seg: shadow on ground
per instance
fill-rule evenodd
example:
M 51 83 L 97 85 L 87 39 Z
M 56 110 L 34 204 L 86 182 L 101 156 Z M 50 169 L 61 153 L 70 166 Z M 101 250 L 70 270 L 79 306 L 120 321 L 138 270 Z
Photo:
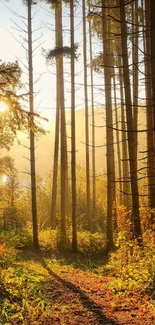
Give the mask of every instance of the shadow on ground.
M 104 275 L 106 274 L 106 270 L 104 268 L 108 262 L 108 256 L 104 253 L 105 254 L 100 254 L 87 257 L 83 254 L 79 252 L 79 253 L 63 253 L 54 254 L 50 253 L 46 254 L 47 253 L 43 251 L 37 252 L 39 251 L 29 250 L 25 249 L 27 250 L 22 250 L 18 252 L 17 259 L 22 260 L 37 260 L 41 258 L 44 258 L 52 260 L 57 260 L 58 264 L 61 266 L 70 266 L 76 269 L 78 269 L 82 271 L 90 271 L 96 273 L 98 273 L 98 269 L 100 268 L 100 275 L 101 273 L 101 268 L 104 269 Z
M 63 279 L 54 272 L 49 267 L 46 263 L 44 259 L 42 258 L 40 261 L 41 265 L 45 268 L 52 277 L 65 286 L 77 295 L 77 297 L 85 308 L 94 314 L 98 322 L 98 324 L 107 325 L 105 324 L 114 325 L 120 325 L 115 321 L 106 316 L 105 315 L 102 311 L 101 307 L 91 300 L 89 298 L 85 293 L 85 292 L 81 290 L 81 289 L 71 282 Z

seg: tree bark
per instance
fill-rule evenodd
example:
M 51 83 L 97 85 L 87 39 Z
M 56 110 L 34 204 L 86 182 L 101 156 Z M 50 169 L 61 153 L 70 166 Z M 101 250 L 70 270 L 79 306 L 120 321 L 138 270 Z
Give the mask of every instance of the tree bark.
M 74 0 L 70 0 L 70 23 L 71 43 L 71 163 L 72 183 L 72 250 L 77 253 L 77 229 L 76 225 L 77 209 L 76 185 L 76 140 L 75 119 L 75 74 L 74 53 Z
M 91 99 L 92 117 L 92 202 L 93 206 L 92 207 L 92 214 L 93 218 L 95 218 L 96 212 L 96 185 L 95 166 L 95 123 L 94 104 L 94 94 L 93 83 L 94 85 L 93 78 L 92 59 L 92 32 L 91 19 L 89 22 L 89 36 L 90 54 L 90 73 L 91 91 Z
M 85 108 L 85 132 L 86 152 L 86 191 L 87 205 L 87 209 L 88 227 L 89 231 L 91 231 L 92 225 L 91 221 L 90 204 L 90 168 L 89 149 L 89 124 L 88 105 L 88 99 L 87 80 L 87 44 L 86 25 L 86 20 L 85 9 L 86 5 L 85 0 L 82 1 L 83 21 L 83 50 L 84 70 L 84 88 Z
M 121 129 L 125 131 L 122 131 L 122 164 L 123 184 L 123 204 L 126 208 L 126 209 L 128 213 L 131 208 L 131 202 L 130 195 L 131 189 L 130 184 L 129 165 L 128 145 L 127 141 L 126 128 L 126 120 L 124 104 L 123 79 L 123 72 L 121 68 L 119 69 L 120 79 L 120 88 L 121 108 Z M 120 60 L 120 65 L 122 65 L 122 60 Z
M 152 12 L 155 8 L 153 1 L 149 0 L 147 1 L 145 0 L 145 10 L 146 32 L 146 54 L 145 59 L 146 87 L 146 94 L 147 116 L 147 126 L 148 130 L 154 129 L 155 121 L 155 45 L 154 40 L 155 34 L 155 30 L 154 13 Z M 148 131 L 147 136 L 147 140 L 148 162 L 148 174 L 149 196 L 149 203 L 151 208 L 155 208 L 155 169 L 154 171 L 155 165 L 155 131 Z M 150 81 L 152 81 L 152 87 L 150 87 Z M 152 73 L 152 78 L 151 76 Z
M 31 189 L 32 209 L 32 213 L 33 233 L 33 244 L 36 249 L 40 248 L 39 247 L 38 234 L 38 229 L 37 208 L 36 187 L 36 178 L 35 157 L 35 139 L 33 130 L 30 130 L 30 160 L 31 180 Z M 27 1 L 28 11 L 28 60 L 29 80 L 29 100 L 30 112 L 32 113 L 31 117 L 33 123 L 34 120 L 34 115 L 33 117 L 34 109 L 34 100 L 33 79 L 33 61 L 32 40 L 32 3 L 31 1 Z
M 133 120 L 132 111 L 131 90 L 130 86 L 129 65 L 128 61 L 127 38 L 127 27 L 126 25 L 125 2 L 124 0 L 120 0 L 120 8 L 121 28 L 121 32 L 122 38 L 121 36 L 122 48 L 123 70 L 124 79 L 125 95 L 126 112 L 127 122 L 128 148 L 129 146 L 129 157 L 130 173 L 131 181 L 132 203 L 132 215 L 131 219 L 133 227 L 133 233 L 135 237 L 139 244 L 142 242 L 142 235 L 140 219 L 139 206 L 139 193 L 138 189 L 137 168 L 135 152 L 136 151 L 132 149 L 136 146 L 135 140 L 135 136 L 133 132 Z
M 119 184 L 119 202 L 121 206 L 123 202 L 122 197 L 122 178 L 121 161 L 121 156 L 120 139 L 119 132 L 120 131 L 116 130 L 116 135 L 117 149 L 118 165 L 118 175 L 120 183 Z M 113 79 L 114 93 L 114 97 L 115 113 L 116 129 L 119 129 L 118 114 L 117 100 L 116 91 L 116 82 L 115 78 L 116 78 L 114 74 Z
M 59 64 L 58 73 L 58 80 L 60 99 L 60 128 L 61 132 L 60 136 L 61 146 L 61 159 L 60 157 L 61 163 L 61 233 L 62 237 L 66 237 L 66 205 L 67 199 L 66 194 L 67 172 L 67 149 L 66 128 L 65 114 L 64 93 L 64 81 L 63 62 L 63 58 L 61 55 L 58 59 L 59 61 L 58 66 Z M 62 4 L 60 0 L 58 7 L 56 7 L 57 23 L 58 33 L 57 38 L 58 36 L 58 48 L 63 48 L 63 39 L 62 18 Z
M 58 78 L 59 72 L 59 60 L 56 59 L 56 117 L 55 134 L 55 138 L 54 157 L 53 173 L 52 190 L 51 206 L 50 217 L 50 225 L 51 229 L 55 229 L 56 227 L 56 207 L 57 191 L 57 187 L 58 167 L 58 156 L 59 150 L 59 136 L 60 108 L 60 103 L 59 84 L 59 76 Z M 55 30 L 56 43 L 56 47 L 58 47 L 58 36 L 57 38 L 58 31 L 57 14 L 55 10 L 55 21 L 56 27 L 55 25 L 56 32 Z
M 136 131 L 138 128 L 138 43 L 139 45 L 138 38 L 139 33 L 138 35 L 139 30 L 138 23 L 138 0 L 135 0 L 132 4 L 132 22 L 133 24 L 132 29 L 133 33 L 132 38 L 132 50 L 133 70 L 133 102 L 132 100 L 133 106 L 133 129 Z M 135 135 L 135 149 L 134 147 L 135 153 L 136 162 L 137 164 L 138 145 L 138 133 L 135 132 L 134 137 Z
M 153 113 L 153 125 L 155 129 L 155 38 L 155 2 L 154 2 L 151 0 L 150 1 L 150 13 L 151 29 L 150 33 L 151 39 L 151 59 L 152 85 L 152 95 Z M 151 197 L 151 206 L 152 204 L 154 209 L 155 207 L 155 202 L 154 204 L 155 198 L 155 185 L 153 184 L 151 184 L 152 189 L 150 197 Z M 155 211 L 153 211 L 152 210 L 151 215 L 150 225 L 154 232 L 155 232 Z M 154 163 L 154 169 L 155 167 L 155 130 L 154 128 L 153 141 L 153 145 Z M 155 179 L 154 176 L 153 179 Z
M 104 73 L 105 91 L 106 113 L 106 133 L 107 155 L 106 161 L 107 169 L 107 249 L 108 251 L 113 248 L 113 182 L 112 184 L 113 178 L 113 145 L 112 114 L 111 91 L 111 72 L 109 56 L 110 56 L 110 46 L 108 38 L 108 33 L 107 18 L 105 13 L 105 9 L 102 9 L 102 21 L 103 41 L 103 45 L 104 67 Z M 103 6 L 108 4 L 106 3 L 108 2 L 103 1 L 102 2 Z

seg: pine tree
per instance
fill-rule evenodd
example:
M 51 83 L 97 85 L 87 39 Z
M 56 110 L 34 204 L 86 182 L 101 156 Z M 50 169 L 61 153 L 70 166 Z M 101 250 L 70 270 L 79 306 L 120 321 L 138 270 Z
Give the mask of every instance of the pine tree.
M 70 0 L 70 22 L 71 42 L 71 157 L 71 165 L 72 185 L 72 248 L 75 253 L 77 250 L 77 231 L 76 227 L 77 207 L 76 186 L 76 141 L 75 136 L 76 138 L 75 121 L 75 67 L 74 60 L 75 62 L 74 53 L 74 0 Z
M 38 226 L 37 211 L 37 207 L 36 186 L 36 178 L 35 157 L 35 139 L 34 132 L 31 128 L 30 133 L 30 158 L 31 178 L 31 187 L 32 207 L 32 212 L 33 232 L 33 242 L 35 249 L 39 248 L 38 233 Z M 32 113 L 31 118 L 33 124 L 34 118 L 33 114 L 34 112 L 34 100 L 33 79 L 33 55 L 32 42 L 33 44 L 32 37 L 32 7 L 33 1 L 29 0 L 27 0 L 28 18 L 28 60 L 29 80 L 29 100 L 30 112 Z
M 131 181 L 132 203 L 132 215 L 131 219 L 133 228 L 133 233 L 139 244 L 142 242 L 142 235 L 140 219 L 139 206 L 139 193 L 138 188 L 137 169 L 137 165 L 135 152 L 136 151 L 132 149 L 136 146 L 134 133 L 133 130 L 133 121 L 132 110 L 131 89 L 130 85 L 129 66 L 128 59 L 127 40 L 127 36 L 126 15 L 125 8 L 126 8 L 124 0 L 120 0 L 120 7 L 121 29 L 122 50 L 123 68 L 124 83 L 125 91 L 125 103 L 126 107 L 127 127 L 128 143 L 129 153 L 129 157 L 130 173 Z
M 90 166 L 89 147 L 89 123 L 88 104 L 88 98 L 87 79 L 87 42 L 86 23 L 86 17 L 85 10 L 86 4 L 85 0 L 82 1 L 83 22 L 83 50 L 84 70 L 84 88 L 85 108 L 85 133 L 86 153 L 86 189 L 87 207 L 87 211 L 88 227 L 90 231 L 92 226 L 90 208 Z
M 103 40 L 103 46 L 104 68 L 104 76 L 105 88 L 106 122 L 106 136 L 107 154 L 107 158 L 106 162 L 107 168 L 107 249 L 108 251 L 113 248 L 113 193 L 113 165 L 114 161 L 113 152 L 113 131 L 112 127 L 113 127 L 112 117 L 111 86 L 111 73 L 110 62 L 111 64 L 110 55 L 110 43 L 108 37 L 108 25 L 106 13 L 106 11 L 103 7 L 102 12 L 102 18 Z M 102 1 L 103 6 L 108 5 L 107 1 Z

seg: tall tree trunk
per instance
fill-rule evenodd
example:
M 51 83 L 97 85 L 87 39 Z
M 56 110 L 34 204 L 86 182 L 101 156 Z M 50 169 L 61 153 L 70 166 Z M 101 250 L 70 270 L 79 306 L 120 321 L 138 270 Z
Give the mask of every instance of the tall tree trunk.
M 88 105 L 88 99 L 87 80 L 87 41 L 86 24 L 86 20 L 85 9 L 86 5 L 85 0 L 82 1 L 83 21 L 83 50 L 84 70 L 84 88 L 85 108 L 85 132 L 86 152 L 86 187 L 87 207 L 87 211 L 88 225 L 89 231 L 91 231 L 92 225 L 91 221 L 90 204 L 90 168 L 89 149 L 89 124 Z
M 150 13 L 151 29 L 151 33 L 150 31 L 151 37 L 151 62 L 152 80 L 152 91 L 153 109 L 153 114 L 154 126 L 155 124 L 155 39 L 154 41 L 155 33 L 155 1 L 151 0 L 150 1 Z
M 126 130 L 126 121 L 124 104 L 123 79 L 123 71 L 120 67 L 119 71 L 120 77 L 120 88 L 121 108 L 121 129 L 125 131 L 122 131 L 122 163 L 123 183 L 123 204 L 126 208 L 127 212 L 129 212 L 131 205 L 130 193 L 131 191 L 130 186 L 129 167 L 128 145 L 127 141 Z M 122 65 L 122 61 L 120 59 L 120 65 Z
M 117 129 L 116 132 L 117 149 L 118 165 L 118 175 L 120 183 L 119 184 L 119 190 L 120 192 L 119 197 L 119 201 L 121 202 L 119 202 L 122 206 L 122 178 L 121 161 L 121 155 L 120 142 L 120 138 L 118 128 L 119 128 L 118 115 L 117 99 L 116 92 L 116 81 L 115 79 L 116 77 L 114 73 L 113 79 L 114 93 L 114 97 L 115 113 L 116 129 Z M 113 72 L 115 73 L 115 71 Z
M 72 249 L 75 253 L 77 250 L 77 232 L 76 223 L 77 209 L 76 204 L 77 206 L 76 187 L 76 140 L 75 119 L 75 74 L 74 53 L 74 0 L 70 0 L 70 22 L 71 42 L 71 163 L 72 183 Z
M 151 0 L 150 1 L 150 13 L 151 29 L 150 33 L 151 39 L 151 63 L 152 81 L 152 94 L 153 112 L 153 123 L 154 129 L 155 127 L 155 2 L 154 2 Z M 152 199 L 151 200 L 151 204 L 153 204 L 153 208 L 155 208 L 155 203 L 152 201 L 155 201 L 155 183 L 153 184 L 151 184 L 152 190 L 151 195 Z M 154 152 L 153 150 L 154 158 L 154 167 L 155 169 L 155 128 L 154 130 L 154 137 L 153 141 L 154 141 L 153 146 Z M 155 214 L 154 212 L 151 216 L 151 226 L 153 226 L 154 228 L 155 220 Z M 153 179 L 155 180 L 154 176 Z M 155 227 L 154 230 L 155 232 Z
M 107 159 L 106 163 L 107 167 L 107 248 L 108 252 L 112 247 L 113 249 L 113 182 L 112 184 L 113 178 L 113 145 L 112 114 L 111 91 L 111 72 L 109 56 L 110 56 L 110 46 L 108 38 L 108 29 L 105 10 L 106 9 L 102 9 L 102 19 L 103 41 L 103 47 L 104 67 L 104 71 L 105 91 L 106 113 L 106 129 Z M 103 6 L 107 5 L 107 1 L 102 1 Z
M 60 99 L 60 127 L 61 133 L 60 137 L 61 145 L 61 194 L 61 234 L 62 236 L 66 236 L 66 203 L 67 199 L 66 194 L 67 170 L 67 150 L 66 129 L 65 113 L 64 94 L 64 82 L 63 61 L 63 57 L 61 56 L 58 58 L 59 62 L 58 75 L 58 79 Z M 56 14 L 58 33 L 57 38 L 58 36 L 58 48 L 63 48 L 63 39 L 62 18 L 62 4 L 60 0 L 58 7 L 56 7 Z
M 38 230 L 37 209 L 36 188 L 36 179 L 35 158 L 35 143 L 34 134 L 33 130 L 30 130 L 30 160 L 31 180 L 31 189 L 32 209 L 32 213 L 33 233 L 33 244 L 36 249 L 39 248 L 38 234 Z M 32 40 L 32 1 L 27 0 L 28 12 L 28 60 L 29 80 L 29 100 L 30 112 L 32 113 L 31 117 L 33 123 L 34 120 L 34 115 L 33 117 L 34 109 L 34 100 L 33 79 L 33 61 Z
M 56 58 L 56 117 L 55 134 L 55 138 L 54 157 L 53 174 L 52 193 L 51 204 L 50 219 L 50 223 L 51 229 L 55 229 L 56 227 L 56 207 L 57 191 L 57 187 L 58 167 L 58 163 L 59 143 L 59 132 L 60 112 L 60 103 L 59 84 L 59 59 L 57 60 Z M 58 32 L 59 34 L 58 26 L 57 13 L 55 9 L 55 33 L 56 43 L 56 47 L 58 47 Z
M 91 98 L 92 116 L 92 202 L 93 206 L 92 207 L 92 214 L 93 218 L 95 218 L 96 212 L 96 185 L 95 166 L 95 123 L 94 104 L 94 94 L 93 83 L 94 85 L 93 78 L 92 59 L 92 32 L 91 19 L 89 22 L 89 36 L 90 54 L 90 73 L 91 91 Z
M 111 157 L 112 163 L 112 182 L 113 200 L 113 226 L 115 231 L 117 232 L 118 228 L 117 219 L 117 213 L 116 188 L 116 178 L 115 163 L 115 159 L 114 140 L 114 133 L 112 128 L 112 141 L 111 145 L 112 149 L 112 159 Z M 108 35 L 109 49 L 109 61 L 110 71 L 111 81 L 110 87 L 112 87 L 112 81 L 113 77 L 112 77 L 114 70 L 114 56 L 112 53 L 111 45 L 112 43 Z M 112 109 L 111 116 L 111 125 L 113 125 L 113 111 L 112 98 L 111 100 L 111 111 Z M 110 22 L 111 21 L 107 20 L 107 30 L 109 36 L 110 34 Z M 111 97 L 112 95 L 112 89 L 111 91 Z
M 145 49 L 146 53 L 145 58 L 145 66 L 146 82 L 145 80 L 146 86 L 146 94 L 147 116 L 147 129 L 149 130 L 147 133 L 147 144 L 148 158 L 147 162 L 148 170 L 148 182 L 149 202 L 150 208 L 154 208 L 155 206 L 155 169 L 154 171 L 155 163 L 155 155 L 154 151 L 155 147 L 155 141 L 153 129 L 154 123 L 153 105 L 155 105 L 152 101 L 153 87 L 152 88 L 150 87 L 151 75 L 152 60 L 151 58 L 152 54 L 151 47 L 151 41 L 150 24 L 150 2 L 149 0 L 145 1 L 145 13 L 146 35 L 146 44 Z M 152 28 L 153 30 L 153 25 Z
M 137 172 L 137 168 L 135 152 L 136 151 L 132 149 L 136 146 L 135 140 L 135 136 L 133 132 L 133 120 L 132 111 L 131 90 L 130 86 L 129 65 L 128 61 L 127 38 L 127 30 L 126 21 L 125 8 L 126 8 L 125 4 L 125 0 L 120 0 L 120 10 L 121 26 L 121 30 L 122 38 L 121 36 L 122 48 L 123 70 L 124 79 L 125 93 L 126 112 L 127 122 L 128 148 L 129 146 L 129 159 L 130 171 L 131 181 L 132 203 L 132 217 L 131 219 L 133 227 L 133 233 L 139 244 L 142 242 L 142 236 L 140 219 L 139 206 L 139 196 L 138 187 Z
M 133 69 L 133 129 L 136 131 L 138 128 L 138 34 L 139 30 L 138 23 L 138 0 L 135 0 L 132 4 L 132 22 L 133 24 L 132 29 L 133 33 L 132 46 L 132 51 Z M 138 143 L 138 133 L 136 133 L 134 134 L 135 138 L 135 149 L 134 147 L 135 153 L 136 163 L 137 163 Z

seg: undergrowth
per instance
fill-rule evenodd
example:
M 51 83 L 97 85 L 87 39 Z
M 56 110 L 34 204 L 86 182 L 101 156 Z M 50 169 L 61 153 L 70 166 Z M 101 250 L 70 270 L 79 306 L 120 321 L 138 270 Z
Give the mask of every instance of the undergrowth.
M 95 254 L 100 254 L 104 252 L 105 251 L 106 243 L 105 235 L 101 233 L 93 233 L 91 234 L 87 231 L 82 231 L 77 233 L 78 241 L 78 251 L 82 253 L 83 255 L 87 256 L 91 256 Z M 61 238 L 59 230 L 53 230 L 47 229 L 49 230 L 41 231 L 39 235 L 40 243 L 41 246 L 44 250 L 54 252 L 54 253 L 59 251 L 66 251 L 70 252 L 72 248 L 71 245 L 71 232 L 69 232 L 68 237 L 64 245 L 64 243 Z
M 131 241 L 125 241 L 125 238 L 119 234 L 117 243 L 118 247 L 116 252 L 111 253 L 109 261 L 106 266 L 106 270 L 113 276 L 111 282 L 110 280 L 109 286 L 112 291 L 116 296 L 119 295 L 125 296 L 126 295 L 131 296 L 135 294 L 142 296 L 146 300 L 147 304 L 151 308 L 153 313 L 155 313 L 155 245 L 154 238 L 152 233 L 148 231 L 144 236 L 144 240 L 143 247 L 140 247 L 135 243 Z
M 125 297 L 129 298 L 130 304 L 134 304 L 134 296 L 143 297 L 143 305 L 148 312 L 148 308 L 152 310 L 152 314 L 155 313 L 155 306 L 154 302 L 155 296 L 155 246 L 153 234 L 147 230 L 143 237 L 143 247 L 139 247 L 135 242 L 126 239 L 123 233 L 119 233 L 115 251 L 110 254 L 108 262 L 104 260 L 106 243 L 104 235 L 97 233 L 91 234 L 86 231 L 78 233 L 78 242 L 79 254 L 71 254 L 71 237 L 69 236 L 62 251 L 62 244 L 59 231 L 48 230 L 39 232 L 39 236 L 41 252 L 45 258 L 48 257 L 48 261 L 52 267 L 55 265 L 63 270 L 69 270 L 71 267 L 79 269 L 89 273 L 94 272 L 99 276 L 107 276 L 111 279 L 108 283 L 109 289 L 116 298 L 111 303 L 116 309 L 122 300 L 124 304 Z M 43 270 L 37 270 L 33 260 L 29 261 L 29 270 L 24 263 L 24 250 L 32 249 L 32 240 L 29 228 L 24 231 L 18 231 L 14 229 L 9 231 L 2 231 L 0 234 L 0 292 L 2 299 L 0 314 L 0 324 L 7 324 L 11 318 L 12 324 L 17 324 L 21 322 L 25 319 L 29 322 L 35 324 L 40 317 L 49 317 L 49 303 L 44 295 L 42 288 L 45 286 L 45 276 Z M 23 261 L 19 256 L 23 256 Z M 97 259 L 102 255 L 102 259 Z

